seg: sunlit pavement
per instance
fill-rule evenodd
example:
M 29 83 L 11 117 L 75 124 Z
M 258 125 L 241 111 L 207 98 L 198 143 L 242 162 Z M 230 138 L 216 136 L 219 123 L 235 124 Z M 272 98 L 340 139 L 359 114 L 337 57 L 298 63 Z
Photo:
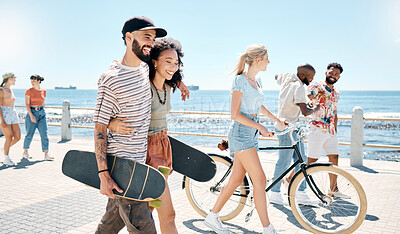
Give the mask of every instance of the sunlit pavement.
M 52 161 L 44 161 L 40 146 L 40 137 L 36 135 L 31 145 L 30 154 L 34 157 L 29 161 L 21 160 L 23 139 L 12 147 L 10 155 L 16 166 L 8 167 L 0 164 L 0 233 L 94 233 L 98 223 L 105 209 L 107 199 L 95 189 L 87 187 L 63 175 L 61 171 L 62 160 L 66 152 L 71 149 L 93 151 L 93 140 L 88 138 L 76 138 L 67 142 L 60 142 L 60 136 L 50 136 L 50 153 L 56 159 Z M 364 166 L 360 168 L 350 167 L 349 159 L 340 159 L 340 166 L 348 171 L 358 179 L 364 188 L 368 198 L 368 208 L 366 220 L 355 233 L 400 233 L 400 201 L 398 197 L 400 193 L 400 163 L 395 162 L 364 160 Z M 182 176 L 176 172 L 170 176 L 169 181 L 176 213 L 176 223 L 179 233 L 208 233 L 212 232 L 202 223 L 203 218 L 196 213 L 187 200 L 185 192 L 182 188 Z M 270 205 L 268 209 L 270 220 L 281 233 L 308 233 L 294 218 L 289 207 Z M 262 228 L 255 211 L 249 222 L 245 222 L 245 216 L 251 209 L 246 206 L 243 211 L 235 218 L 224 223 L 230 228 L 232 233 L 262 233 Z M 272 176 L 274 164 L 277 159 L 277 153 L 261 153 L 261 160 L 267 175 Z M 222 153 L 217 149 L 200 148 L 205 152 Z M 154 218 L 158 229 L 158 215 L 154 211 Z M 0 137 L 0 145 L 4 144 L 4 137 Z M 125 228 L 119 233 L 127 233 Z

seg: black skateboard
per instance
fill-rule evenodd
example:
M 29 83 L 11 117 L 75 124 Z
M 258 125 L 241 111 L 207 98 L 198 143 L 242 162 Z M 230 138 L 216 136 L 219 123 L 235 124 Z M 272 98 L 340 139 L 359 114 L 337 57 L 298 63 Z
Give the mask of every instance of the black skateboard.
M 164 193 L 165 187 L 165 179 L 163 175 L 160 171 L 167 174 L 169 173 L 169 168 L 159 168 L 159 171 L 147 165 L 143 164 L 128 159 L 107 155 L 108 168 L 112 178 L 123 191 L 123 193 L 120 193 L 114 190 L 114 193 L 118 196 L 133 200 L 144 201 L 152 201 L 157 199 Z M 91 152 L 72 150 L 67 152 L 64 158 L 62 166 L 62 171 L 66 176 L 92 187 L 99 189 L 100 187 L 100 180 L 98 174 L 98 168 L 95 153 Z M 156 208 L 159 205 L 155 204 Z
M 215 176 L 216 170 L 216 165 L 212 158 L 207 154 L 196 149 L 170 136 L 169 137 L 170 142 L 172 150 L 172 166 L 173 170 L 199 182 L 203 182 L 211 180 Z

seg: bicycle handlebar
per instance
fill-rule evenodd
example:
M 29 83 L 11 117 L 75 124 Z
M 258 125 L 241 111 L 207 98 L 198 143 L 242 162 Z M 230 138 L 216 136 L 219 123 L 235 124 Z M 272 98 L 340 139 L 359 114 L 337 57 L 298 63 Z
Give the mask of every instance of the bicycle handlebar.
M 289 124 L 283 131 L 275 132 L 275 135 L 284 135 L 290 132 L 292 132 L 300 127 L 300 124 L 298 123 L 294 123 L 296 124 Z
M 293 124 L 289 124 L 283 131 L 275 132 L 275 135 L 282 135 L 289 134 L 292 144 L 293 145 L 300 141 L 300 140 L 306 136 L 306 132 L 305 127 L 301 126 L 300 123 L 297 123 Z M 292 134 L 294 130 L 298 130 L 297 135 L 297 140 L 294 140 L 293 138 L 293 134 Z

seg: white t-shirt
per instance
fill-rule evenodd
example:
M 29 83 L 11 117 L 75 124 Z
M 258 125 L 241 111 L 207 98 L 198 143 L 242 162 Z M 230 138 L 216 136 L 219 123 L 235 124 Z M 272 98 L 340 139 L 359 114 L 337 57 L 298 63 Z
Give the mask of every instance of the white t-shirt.
M 289 123 L 295 123 L 299 120 L 299 116 L 301 111 L 300 108 L 297 104 L 302 103 L 306 103 L 306 98 L 305 89 L 301 80 L 295 74 L 289 73 L 283 74 L 278 74 L 276 78 L 277 82 L 281 87 L 279 96 L 278 113 L 278 118 L 283 118 Z M 284 127 L 276 123 L 275 126 L 278 130 L 283 130 Z

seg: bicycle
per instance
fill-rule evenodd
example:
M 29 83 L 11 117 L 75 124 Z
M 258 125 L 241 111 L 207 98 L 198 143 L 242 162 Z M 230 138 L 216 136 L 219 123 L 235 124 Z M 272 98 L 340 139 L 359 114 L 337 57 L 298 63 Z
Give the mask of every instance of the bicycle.
M 288 127 L 287 129 L 277 135 L 289 134 L 292 142 L 292 146 L 277 146 L 260 148 L 259 150 L 273 150 L 294 149 L 298 159 L 276 180 L 267 186 L 265 191 L 268 192 L 275 184 L 279 182 L 298 164 L 300 164 L 300 170 L 294 175 L 289 184 L 288 191 L 288 199 L 293 215 L 304 228 L 314 233 L 350 233 L 355 231 L 362 223 L 366 217 L 367 207 L 367 201 L 365 193 L 360 183 L 350 174 L 344 170 L 337 167 L 328 162 L 318 162 L 307 165 L 302 159 L 297 143 L 305 137 L 306 133 L 305 128 L 297 124 Z M 233 164 L 232 158 L 226 156 L 215 154 L 209 154 L 214 160 L 217 166 L 217 172 L 213 179 L 207 182 L 197 182 L 185 176 L 183 183 L 188 199 L 191 205 L 201 216 L 205 217 L 214 204 L 222 188 L 227 181 Z M 242 183 L 236 190 L 220 212 L 220 217 L 221 221 L 226 221 L 235 217 L 241 212 L 245 205 L 252 207 L 251 211 L 246 215 L 246 222 L 249 220 L 254 209 L 252 193 L 252 186 L 251 181 L 246 174 Z M 328 190 L 330 186 L 329 178 L 332 174 L 337 176 L 337 186 L 341 192 L 349 196 L 347 199 L 334 197 L 328 194 Z M 315 204 L 314 206 L 300 204 L 296 197 L 303 180 L 307 184 L 305 192 Z M 293 136 L 294 131 L 297 131 L 296 140 Z M 246 204 L 248 198 L 250 201 L 250 205 Z

